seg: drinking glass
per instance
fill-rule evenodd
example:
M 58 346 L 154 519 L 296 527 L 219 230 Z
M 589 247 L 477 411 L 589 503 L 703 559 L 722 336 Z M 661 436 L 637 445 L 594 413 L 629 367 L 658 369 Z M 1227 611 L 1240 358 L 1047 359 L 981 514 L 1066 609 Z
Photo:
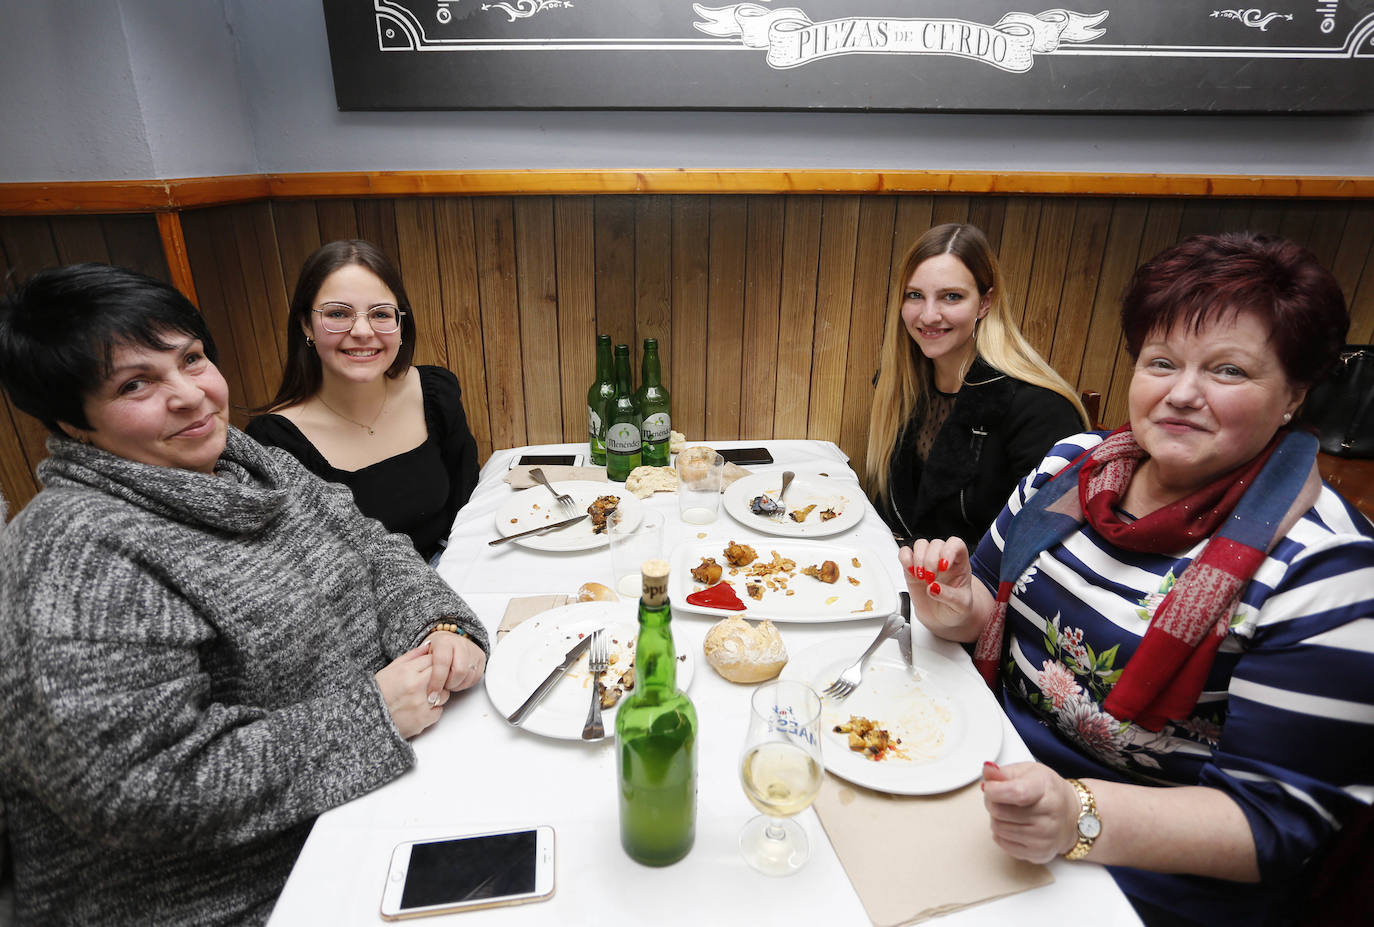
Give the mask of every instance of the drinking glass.
M 661 559 L 663 555 L 664 516 L 658 512 L 646 510 L 635 527 L 626 529 L 616 513 L 612 514 L 608 520 L 609 547 L 613 572 L 611 585 L 621 596 L 630 600 L 638 600 L 642 589 L 641 564 L 647 560 Z
M 689 447 L 678 454 L 675 464 L 679 480 L 679 514 L 683 522 L 691 524 L 707 524 L 716 521 L 721 501 L 720 496 L 725 460 L 709 447 Z
M 809 845 L 804 829 L 790 818 L 811 805 L 824 779 L 821 755 L 821 698 L 804 682 L 780 681 L 760 686 L 752 695 L 750 722 L 741 761 L 741 781 L 747 797 L 763 814 L 748 822 L 740 836 L 740 849 L 746 861 L 757 870 L 771 876 L 791 875 L 801 869 L 809 857 Z

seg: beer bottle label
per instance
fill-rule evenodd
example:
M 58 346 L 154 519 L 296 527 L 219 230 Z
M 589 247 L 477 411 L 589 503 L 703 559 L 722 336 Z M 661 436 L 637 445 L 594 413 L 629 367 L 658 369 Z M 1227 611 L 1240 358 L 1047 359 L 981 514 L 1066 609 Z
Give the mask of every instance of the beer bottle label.
M 590 404 L 587 408 L 589 427 L 589 434 L 592 438 L 596 438 L 600 434 L 602 427 L 602 421 L 600 415 Z
M 670 415 L 666 412 L 658 412 L 646 417 L 643 422 L 644 440 L 651 443 L 656 443 L 668 440 L 670 435 Z
M 639 431 L 633 424 L 623 422 L 611 425 L 608 429 L 605 443 L 608 450 L 614 453 L 623 454 L 638 453 L 641 449 L 641 441 Z

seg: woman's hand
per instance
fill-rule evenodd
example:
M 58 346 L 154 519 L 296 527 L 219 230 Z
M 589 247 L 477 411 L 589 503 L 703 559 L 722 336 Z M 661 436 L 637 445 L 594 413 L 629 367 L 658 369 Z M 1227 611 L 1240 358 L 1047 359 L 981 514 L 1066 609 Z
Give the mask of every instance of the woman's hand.
M 1011 856 L 1035 863 L 1045 863 L 1070 850 L 1077 841 L 1077 822 L 1081 807 L 1075 790 L 1071 784 L 1047 766 L 1037 763 L 1018 763 L 1002 769 L 992 763 L 985 763 L 983 769 L 984 804 L 989 814 L 994 841 Z
M 442 693 L 462 691 L 476 684 L 484 674 L 486 657 L 484 652 L 468 638 L 449 631 L 435 631 L 425 641 L 432 645 L 433 661 L 428 688 L 431 699 Z
M 954 537 L 945 540 L 916 540 L 909 549 L 899 549 L 899 560 L 905 569 L 907 586 L 912 598 L 914 612 L 923 625 L 940 638 L 961 641 L 970 641 L 976 639 L 991 612 L 992 602 L 982 585 L 973 578 L 967 547 L 960 538 Z
M 394 724 L 404 738 L 409 739 L 437 721 L 448 698 L 448 691 L 440 692 L 438 698 L 431 698 L 429 683 L 435 661 L 430 642 L 426 642 L 396 659 L 374 675 Z

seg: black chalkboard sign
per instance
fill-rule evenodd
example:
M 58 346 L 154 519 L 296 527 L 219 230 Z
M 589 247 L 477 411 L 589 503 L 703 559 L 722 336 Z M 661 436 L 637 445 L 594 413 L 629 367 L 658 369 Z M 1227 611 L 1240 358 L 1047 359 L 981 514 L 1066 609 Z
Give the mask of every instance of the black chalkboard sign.
M 1055 10 L 992 0 L 800 0 L 800 6 L 735 2 L 719 6 L 676 0 L 324 0 L 336 94 L 340 109 L 666 109 L 1165 112 L 1341 112 L 1374 110 L 1374 0 L 1284 0 L 1274 7 L 1234 8 L 1197 0 L 1136 0 Z

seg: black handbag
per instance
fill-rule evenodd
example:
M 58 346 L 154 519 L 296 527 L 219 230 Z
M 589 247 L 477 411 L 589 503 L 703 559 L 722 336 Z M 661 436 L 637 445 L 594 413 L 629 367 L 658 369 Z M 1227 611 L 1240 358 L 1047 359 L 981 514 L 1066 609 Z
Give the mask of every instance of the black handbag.
M 1326 378 L 1311 388 L 1298 419 L 1317 433 L 1322 451 L 1342 457 L 1374 458 L 1374 345 L 1347 345 L 1341 352 L 1340 361 Z

